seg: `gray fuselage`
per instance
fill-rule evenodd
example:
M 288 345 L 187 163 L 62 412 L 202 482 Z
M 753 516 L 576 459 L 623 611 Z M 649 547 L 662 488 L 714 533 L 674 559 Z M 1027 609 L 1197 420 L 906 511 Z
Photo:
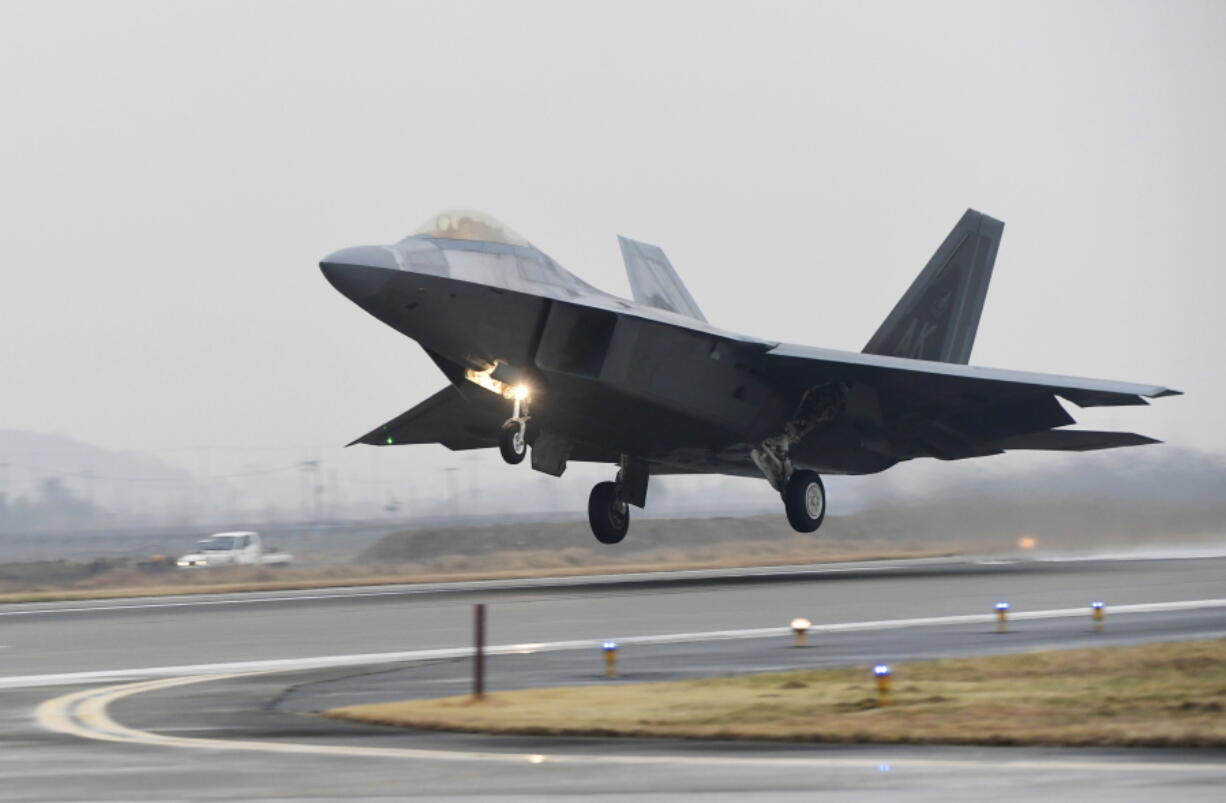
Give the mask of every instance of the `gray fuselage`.
M 623 455 L 649 462 L 653 473 L 707 472 L 761 476 L 748 454 L 762 440 L 779 432 L 796 409 L 806 388 L 772 385 L 757 367 L 762 354 L 775 344 L 727 333 L 696 320 L 613 296 L 584 283 L 533 246 L 413 235 L 394 245 L 347 248 L 327 256 L 320 264 L 331 284 L 371 314 L 424 347 L 468 399 L 488 405 L 493 392 L 463 379 L 465 371 L 487 371 L 509 383 L 524 383 L 532 388 L 532 441 L 544 431 L 575 443 L 574 459 L 616 462 Z M 791 453 L 795 464 L 828 473 L 869 473 L 885 469 L 897 461 L 861 447 L 862 437 L 850 421 L 840 421 L 811 435 Z

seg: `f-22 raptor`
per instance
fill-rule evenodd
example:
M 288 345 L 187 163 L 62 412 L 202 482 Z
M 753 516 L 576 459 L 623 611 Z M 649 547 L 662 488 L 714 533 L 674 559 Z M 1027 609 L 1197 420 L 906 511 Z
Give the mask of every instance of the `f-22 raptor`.
M 348 247 L 323 258 L 320 268 L 334 287 L 369 313 L 420 344 L 450 382 L 446 388 L 353 442 L 380 446 L 437 443 L 454 450 L 498 447 L 507 463 L 520 464 L 530 448 L 533 469 L 560 477 L 571 460 L 616 465 L 616 478 L 594 486 L 587 505 L 592 529 L 600 543 L 620 543 L 629 528 L 629 506 L 645 507 L 651 476 L 700 473 L 763 477 L 780 494 L 789 523 L 799 532 L 816 531 L 826 515 L 826 495 L 820 474 L 871 474 L 916 457 L 956 460 L 1019 450 L 1085 451 L 1158 442 L 1134 433 L 1063 429 L 1074 421 L 1059 400 L 1083 407 L 1146 404 L 1145 399 L 1179 394 L 1165 387 L 968 366 L 1003 227 L 1001 221 L 968 209 L 860 353 L 792 345 L 740 335 L 711 326 L 659 247 L 619 237 L 634 300 L 598 291 L 501 223 L 475 211 L 440 212 L 412 235 L 392 245 Z

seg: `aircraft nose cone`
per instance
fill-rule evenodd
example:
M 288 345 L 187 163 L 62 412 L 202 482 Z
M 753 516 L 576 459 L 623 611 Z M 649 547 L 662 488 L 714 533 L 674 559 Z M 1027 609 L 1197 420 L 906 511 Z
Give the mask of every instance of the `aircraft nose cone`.
M 329 282 L 341 293 L 355 302 L 360 304 L 377 296 L 383 288 L 391 275 L 388 271 L 398 269 L 396 262 L 387 249 L 375 246 L 361 246 L 341 250 L 327 256 L 320 263 L 321 270 Z

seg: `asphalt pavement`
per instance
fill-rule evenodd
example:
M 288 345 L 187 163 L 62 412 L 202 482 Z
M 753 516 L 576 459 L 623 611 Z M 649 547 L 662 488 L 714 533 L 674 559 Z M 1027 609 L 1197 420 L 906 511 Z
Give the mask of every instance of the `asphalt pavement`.
M 0 608 L 0 684 L 18 677 L 0 697 L 0 800 L 359 799 L 540 800 L 761 799 L 1031 800 L 1042 797 L 1094 800 L 1219 799 L 1226 775 L 1221 751 L 881 747 L 509 737 L 412 732 L 319 719 L 310 712 L 344 703 L 461 693 L 466 689 L 472 602 L 489 605 L 491 643 L 517 646 L 489 658 L 490 684 L 495 689 L 559 684 L 625 682 L 814 666 L 841 666 L 955 655 L 1226 636 L 1226 606 L 1205 602 L 1223 597 L 1225 559 L 1192 560 L 906 561 L 674 576 L 607 578 L 553 584 L 463 585 L 19 606 Z M 623 640 L 621 680 L 606 681 L 595 643 L 609 637 Z M 784 626 L 800 614 L 816 623 L 810 648 L 794 649 Z M 392 653 L 418 657 L 353 665 L 310 665 L 311 660 Z M 1017 615 L 1007 635 L 994 632 L 991 605 L 1006 598 Z M 1107 632 L 1091 631 L 1088 604 L 1094 598 L 1108 604 Z M 287 671 L 226 671 L 225 664 L 279 660 Z

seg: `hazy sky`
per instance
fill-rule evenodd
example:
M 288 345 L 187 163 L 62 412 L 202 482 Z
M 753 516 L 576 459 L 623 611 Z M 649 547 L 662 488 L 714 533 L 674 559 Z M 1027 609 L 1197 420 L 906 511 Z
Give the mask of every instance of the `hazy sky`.
M 709 319 L 719 327 L 792 342 L 858 351 L 965 208 L 973 206 L 1007 223 L 972 363 L 1164 384 L 1188 393 L 1145 410 L 1086 411 L 1082 423 L 1138 431 L 1188 446 L 1225 451 L 1221 233 L 1226 225 L 1226 4 L 1218 2 L 718 3 L 357 3 L 0 2 L 0 226 L 5 281 L 0 300 L 0 427 L 62 433 L 112 448 L 153 451 L 194 470 L 223 471 L 299 458 L 314 447 L 330 467 L 350 472 L 461 464 L 440 448 L 337 451 L 336 447 L 399 413 L 446 383 L 420 350 L 333 291 L 317 270 L 320 256 L 347 245 L 396 241 L 441 207 L 471 205 L 501 218 L 575 273 L 612 292 L 629 293 L 614 238 L 617 233 L 663 245 Z

